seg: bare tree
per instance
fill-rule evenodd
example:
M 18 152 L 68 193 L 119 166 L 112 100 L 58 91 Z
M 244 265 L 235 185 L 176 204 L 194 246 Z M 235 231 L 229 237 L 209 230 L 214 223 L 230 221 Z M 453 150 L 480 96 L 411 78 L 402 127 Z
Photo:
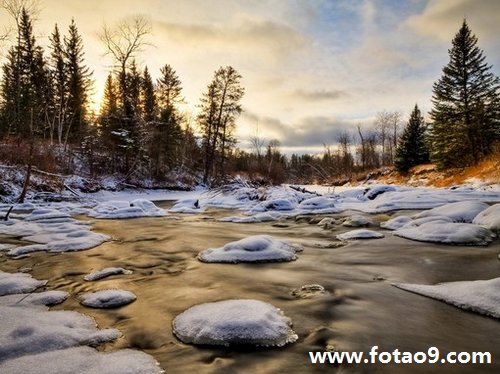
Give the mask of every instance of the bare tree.
M 130 108 L 128 108 L 126 77 L 128 64 L 133 60 L 137 53 L 143 51 L 145 46 L 150 45 L 147 41 L 147 37 L 151 32 L 151 25 L 150 20 L 142 16 L 134 16 L 136 17 L 123 19 L 112 27 L 104 24 L 100 36 L 101 41 L 104 43 L 106 50 L 106 55 L 110 55 L 116 61 L 116 66 L 119 70 L 119 82 L 125 113 L 127 115 Z
M 350 151 L 351 140 L 351 136 L 348 131 L 345 130 L 340 132 L 337 136 L 337 140 L 339 144 L 339 157 L 341 165 L 342 172 L 350 179 L 352 175 L 353 159 L 352 155 Z

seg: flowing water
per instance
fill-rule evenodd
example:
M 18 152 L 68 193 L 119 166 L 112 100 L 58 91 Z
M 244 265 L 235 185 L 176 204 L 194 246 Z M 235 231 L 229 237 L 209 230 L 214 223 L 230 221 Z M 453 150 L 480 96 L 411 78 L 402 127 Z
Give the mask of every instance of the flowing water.
M 123 338 L 102 348 L 107 351 L 127 347 L 143 350 L 156 358 L 167 373 L 313 373 L 318 372 L 359 373 L 500 372 L 500 324 L 498 320 L 467 312 L 441 302 L 403 291 L 390 285 L 394 282 L 432 284 L 446 281 L 488 279 L 500 276 L 500 244 L 498 240 L 488 247 L 458 247 L 415 242 L 393 236 L 387 230 L 385 239 L 356 241 L 343 246 L 324 248 L 324 244 L 335 243 L 335 235 L 349 229 L 338 225 L 334 230 L 325 230 L 303 219 L 286 221 L 285 227 L 275 227 L 273 223 L 241 224 L 217 222 L 215 218 L 234 213 L 221 210 L 212 210 L 202 215 L 179 215 L 160 218 L 146 218 L 123 220 L 95 220 L 94 230 L 112 236 L 114 240 L 89 251 L 58 254 L 36 253 L 27 259 L 15 260 L 0 257 L 0 269 L 12 272 L 24 267 L 31 267 L 34 278 L 49 280 L 47 288 L 68 291 L 73 297 L 54 309 L 76 310 L 94 317 L 101 328 L 114 327 L 123 332 Z M 280 348 L 248 348 L 200 347 L 182 344 L 172 333 L 171 323 L 174 317 L 192 305 L 234 298 L 256 299 L 267 302 L 283 310 L 292 320 L 299 339 L 296 343 Z M 442 353 L 453 351 L 490 351 L 494 359 L 491 365 L 361 365 L 312 365 L 307 352 L 329 349 L 368 352 L 373 345 L 379 345 L 379 351 L 425 351 L 432 346 L 438 347 Z M 200 262 L 195 258 L 199 251 L 256 234 L 267 234 L 304 245 L 297 261 L 285 263 L 245 264 L 209 264 Z M 118 309 L 103 310 L 81 307 L 76 298 L 77 293 L 116 287 L 132 291 L 138 296 L 134 303 Z M 87 273 L 111 266 L 119 266 L 135 271 L 132 275 L 115 276 L 94 282 L 86 282 L 81 278 Z M 322 284 L 328 293 L 308 298 L 296 298 L 291 291 L 307 284 Z M 375 221 L 386 220 L 387 216 L 374 216 Z M 159 206 L 168 207 L 170 203 L 166 202 Z

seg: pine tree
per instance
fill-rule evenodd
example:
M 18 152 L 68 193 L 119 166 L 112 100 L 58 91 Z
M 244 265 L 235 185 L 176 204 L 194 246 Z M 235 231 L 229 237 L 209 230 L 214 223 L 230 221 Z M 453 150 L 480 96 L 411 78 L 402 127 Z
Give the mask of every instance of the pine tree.
M 426 125 L 417 104 L 416 104 L 411 114 L 408 122 L 399 141 L 396 151 L 395 161 L 394 164 L 398 171 L 402 172 L 406 172 L 413 166 L 424 163 L 429 162 L 429 156 L 426 144 Z
M 50 137 L 52 143 L 54 135 L 56 133 L 59 144 L 62 143 L 67 118 L 66 114 L 67 110 L 67 70 L 65 60 L 64 51 L 59 30 L 56 23 L 53 33 L 49 38 L 51 42 L 50 68 L 53 88 L 53 108 L 51 108 L 51 114 L 49 119 L 50 123 Z
M 452 42 L 452 47 L 449 51 L 450 61 L 443 69 L 443 76 L 433 85 L 432 109 L 430 114 L 433 121 L 430 133 L 431 157 L 440 168 L 465 166 L 476 163 L 485 155 L 491 151 L 492 144 L 500 138 L 500 80 L 491 71 L 491 66 L 487 65 L 482 50 L 477 47 L 477 37 L 472 34 L 465 20 Z
M 156 104 L 155 89 L 153 81 L 148 69 L 146 65 L 144 70 L 141 85 L 141 109 L 143 117 L 145 123 L 150 123 L 154 121 L 156 116 Z
M 201 112 L 198 119 L 203 131 L 203 143 L 205 158 L 204 183 L 208 182 L 214 171 L 219 176 L 223 176 L 226 157 L 231 149 L 235 142 L 233 135 L 236 119 L 242 111 L 240 101 L 244 94 L 244 88 L 240 85 L 241 76 L 233 67 L 227 66 L 216 71 L 213 78 L 201 100 Z
M 73 18 L 68 30 L 68 36 L 64 38 L 65 57 L 67 72 L 67 121 L 68 123 L 65 136 L 65 142 L 79 142 L 84 134 L 88 123 L 87 118 L 89 91 L 91 87 L 92 83 L 91 77 L 92 73 L 89 68 L 85 65 L 83 47 L 83 41 Z

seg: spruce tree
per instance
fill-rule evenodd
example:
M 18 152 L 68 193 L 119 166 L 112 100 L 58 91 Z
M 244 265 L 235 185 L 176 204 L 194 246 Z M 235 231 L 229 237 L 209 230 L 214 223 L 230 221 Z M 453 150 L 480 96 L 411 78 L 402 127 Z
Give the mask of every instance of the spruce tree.
M 51 111 L 50 122 L 50 138 L 52 143 L 54 135 L 56 135 L 60 145 L 62 143 L 67 117 L 67 70 L 65 60 L 64 51 L 60 34 L 57 24 L 56 23 L 53 33 L 49 38 L 51 42 L 50 48 L 51 52 L 50 57 L 50 67 L 53 89 L 53 107 Z
M 73 18 L 68 30 L 68 36 L 64 38 L 65 57 L 67 73 L 67 120 L 68 124 L 65 136 L 65 141 L 79 142 L 85 132 L 88 123 L 87 118 L 87 110 L 89 93 L 92 83 L 91 78 L 92 74 L 89 68 L 85 65 L 83 47 L 83 41 Z
M 154 121 L 156 116 L 156 104 L 155 89 L 153 81 L 148 69 L 146 65 L 144 70 L 141 85 L 141 109 L 143 117 L 144 123 L 150 123 Z
M 412 167 L 419 164 L 425 163 L 429 161 L 429 156 L 426 144 L 426 126 L 424 120 L 418 107 L 418 105 L 415 105 L 408 122 L 399 141 L 396 151 L 395 161 L 394 164 L 398 171 L 403 172 L 407 172 Z
M 443 69 L 443 76 L 433 85 L 432 109 L 430 113 L 432 121 L 430 135 L 431 158 L 440 168 L 453 167 L 460 167 L 476 163 L 485 155 L 491 151 L 492 144 L 500 138 L 500 80 L 491 71 L 491 66 L 486 63 L 482 50 L 477 47 L 477 37 L 472 34 L 465 20 L 452 42 L 452 47 L 449 51 L 450 61 Z

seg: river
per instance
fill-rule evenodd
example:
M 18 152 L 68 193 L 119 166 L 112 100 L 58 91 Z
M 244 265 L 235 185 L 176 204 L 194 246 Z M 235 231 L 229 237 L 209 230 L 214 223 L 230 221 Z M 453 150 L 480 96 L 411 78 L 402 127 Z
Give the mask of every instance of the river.
M 336 243 L 335 234 L 349 230 L 341 225 L 327 231 L 303 219 L 290 219 L 278 228 L 271 223 L 241 224 L 218 222 L 216 218 L 235 213 L 219 209 L 212 209 L 200 215 L 172 215 L 160 218 L 144 218 L 120 220 L 94 220 L 94 231 L 110 235 L 114 240 L 88 251 L 57 254 L 35 253 L 29 258 L 16 260 L 0 257 L 1 270 L 12 272 L 31 266 L 34 278 L 50 280 L 46 288 L 67 291 L 73 296 L 55 309 L 75 310 L 94 317 L 100 328 L 115 327 L 123 333 L 122 338 L 101 348 L 106 351 L 127 347 L 139 349 L 154 356 L 168 373 L 310 373 L 323 372 L 346 373 L 427 373 L 431 372 L 500 373 L 500 325 L 498 320 L 467 312 L 441 302 L 397 289 L 390 283 L 401 282 L 429 284 L 460 280 L 490 279 L 500 276 L 500 243 L 498 239 L 488 247 L 469 247 L 438 245 L 416 242 L 393 236 L 389 231 L 381 230 L 387 237 L 380 239 L 354 241 L 342 246 L 324 248 L 324 244 Z M 291 318 L 299 341 L 281 348 L 250 348 L 198 347 L 181 343 L 172 333 L 171 323 L 174 317 L 193 305 L 233 298 L 255 299 L 271 303 Z M 493 357 L 491 365 L 370 365 L 312 365 L 307 352 L 329 349 L 368 352 L 373 345 L 379 346 L 379 351 L 425 351 L 433 345 L 443 353 L 453 351 L 490 351 Z M 196 255 L 202 250 L 256 234 L 267 234 L 305 246 L 297 261 L 285 263 L 248 264 L 211 264 L 198 262 Z M 110 310 L 91 309 L 81 306 L 76 298 L 77 293 L 117 287 L 137 294 L 137 300 L 128 306 Z M 118 266 L 133 270 L 133 274 L 112 277 L 94 282 L 85 282 L 82 275 L 110 266 Z M 296 298 L 291 291 L 307 284 L 321 284 L 328 293 L 308 298 Z M 388 219 L 387 215 L 374 215 L 375 222 Z M 171 207 L 171 202 L 157 204 L 164 208 Z M 336 216 L 347 216 L 348 211 Z

